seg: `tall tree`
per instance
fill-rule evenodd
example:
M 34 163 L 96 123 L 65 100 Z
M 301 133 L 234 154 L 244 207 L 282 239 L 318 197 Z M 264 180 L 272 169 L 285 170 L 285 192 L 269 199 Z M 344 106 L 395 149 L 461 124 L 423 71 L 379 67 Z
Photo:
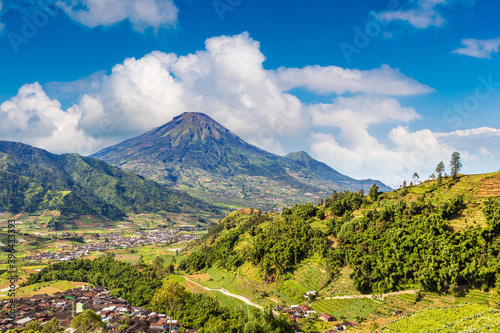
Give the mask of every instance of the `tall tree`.
M 435 170 L 435 171 L 437 174 L 437 176 L 439 184 L 442 182 L 443 173 L 445 172 L 445 167 L 443 161 L 441 161 L 437 166 Z
M 91 310 L 86 310 L 80 314 L 73 319 L 71 323 L 70 327 L 74 329 L 76 333 L 80 333 L 99 332 L 103 331 L 105 328 L 105 324 L 102 320 L 100 316 Z
M 462 167 L 461 159 L 460 154 L 459 152 L 454 152 L 452 155 L 450 163 L 451 169 L 451 175 L 454 179 L 455 178 L 459 175 L 458 174 Z
M 378 193 L 379 187 L 375 184 L 373 184 L 369 191 L 369 196 L 372 201 L 376 201 L 378 197 L 379 193 L 379 191 Z
M 412 177 L 412 179 L 414 184 L 418 184 L 419 179 L 419 175 L 415 172 Z
M 171 327 L 174 313 L 182 309 L 183 304 L 183 300 L 188 297 L 188 293 L 184 287 L 176 281 L 171 279 L 166 281 L 164 285 L 158 290 L 156 292 L 152 300 L 152 305 L 161 312 L 166 310 L 169 314 L 170 320 L 170 327 L 169 332 L 171 331 Z
M 54 333 L 63 332 L 64 330 L 64 328 L 62 328 L 57 320 L 58 319 L 52 318 L 51 320 L 44 324 L 41 331 L 43 332 L 41 333 Z

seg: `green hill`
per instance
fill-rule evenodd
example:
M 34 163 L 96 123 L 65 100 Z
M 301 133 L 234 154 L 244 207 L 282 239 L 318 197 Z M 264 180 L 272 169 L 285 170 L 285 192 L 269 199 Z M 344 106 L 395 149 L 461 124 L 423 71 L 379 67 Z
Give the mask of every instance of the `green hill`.
M 107 162 L 169 186 L 187 191 L 191 195 L 217 204 L 222 203 L 235 207 L 245 207 L 252 206 L 264 209 L 279 208 L 297 203 L 314 202 L 330 193 L 332 189 L 341 190 L 367 190 L 376 182 L 384 192 L 391 189 L 378 181 L 370 180 L 356 180 L 339 173 L 323 163 L 316 161 L 305 152 L 293 153 L 284 157 L 272 154 L 247 143 L 206 115 L 199 113 L 184 113 L 166 124 L 141 135 L 97 152 L 93 157 L 100 158 Z
M 210 230 L 206 236 L 193 247 L 189 256 L 181 262 L 179 268 L 187 272 L 207 271 L 213 279 L 205 283 L 209 285 L 216 281 L 217 287 L 223 287 L 232 292 L 244 294 L 258 302 L 296 302 L 302 300 L 304 291 L 315 290 L 323 297 L 358 294 L 383 293 L 412 289 L 441 293 L 457 293 L 464 287 L 500 290 L 500 203 L 491 185 L 499 180 L 500 172 L 486 175 L 461 176 L 457 179 L 445 178 L 441 184 L 431 182 L 387 193 L 373 193 L 367 196 L 354 192 L 336 192 L 317 205 L 306 204 L 283 210 L 283 214 L 264 214 L 259 211 L 248 209 L 232 213 Z
M 44 211 L 59 211 L 63 214 L 93 214 L 112 219 L 120 219 L 130 213 L 147 213 L 164 211 L 180 213 L 191 213 L 208 214 L 215 218 L 222 213 L 219 209 L 179 191 L 168 189 L 152 181 L 112 166 L 100 160 L 75 154 L 54 155 L 44 150 L 19 143 L 0 141 L 0 211 L 6 211 L 14 214 L 24 212 L 40 214 Z

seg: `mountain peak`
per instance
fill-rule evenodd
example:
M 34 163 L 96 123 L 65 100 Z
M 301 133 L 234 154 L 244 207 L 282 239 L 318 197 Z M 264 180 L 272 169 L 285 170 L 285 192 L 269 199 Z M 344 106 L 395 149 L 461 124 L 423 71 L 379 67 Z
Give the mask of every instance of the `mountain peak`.
M 300 151 L 296 152 L 292 152 L 286 155 L 285 157 L 289 159 L 300 161 L 307 161 L 314 160 L 307 152 L 303 151 Z
M 185 120 L 204 121 L 208 121 L 215 122 L 212 118 L 207 115 L 203 113 L 197 112 L 185 112 L 175 117 L 171 120 L 173 121 L 180 120 Z

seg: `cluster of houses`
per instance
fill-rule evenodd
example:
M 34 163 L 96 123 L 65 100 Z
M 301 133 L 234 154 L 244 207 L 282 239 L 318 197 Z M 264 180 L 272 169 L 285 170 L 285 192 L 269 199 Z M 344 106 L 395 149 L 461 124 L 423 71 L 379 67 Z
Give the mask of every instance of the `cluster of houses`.
M 180 242 L 192 240 L 197 238 L 197 236 L 189 235 L 177 235 L 178 231 L 174 230 L 169 232 L 136 233 L 133 237 L 128 237 L 118 234 L 108 234 L 102 236 L 102 240 L 93 242 L 89 242 L 83 245 L 73 246 L 68 250 L 64 250 L 57 252 L 43 252 L 30 256 L 26 256 L 25 259 L 40 262 L 45 260 L 54 261 L 70 261 L 90 254 L 90 252 L 98 252 L 120 248 L 131 248 L 154 244 L 167 244 L 175 240 Z
M 63 328 L 68 329 L 73 318 L 84 311 L 89 309 L 99 314 L 106 324 L 108 333 L 129 332 L 161 332 L 168 331 L 172 326 L 172 331 L 176 331 L 183 325 L 163 314 L 157 313 L 149 309 L 129 305 L 124 299 L 112 297 L 107 289 L 100 287 L 92 289 L 85 286 L 77 288 L 51 295 L 36 295 L 26 298 L 15 299 L 16 307 L 15 318 L 9 318 L 11 300 L 0 301 L 0 331 L 5 332 L 10 329 L 20 329 L 31 321 L 38 320 L 44 323 L 55 318 Z M 195 330 L 187 330 L 186 332 L 195 332 Z M 124 324 L 129 327 L 124 328 Z
M 319 314 L 315 311 L 308 305 L 293 305 L 291 306 L 281 305 L 273 307 L 275 312 L 286 314 L 294 322 L 298 325 L 299 321 L 303 319 L 312 315 L 318 316 L 317 318 L 322 320 L 326 322 L 336 322 L 337 318 L 325 313 Z M 340 323 L 333 326 L 332 330 L 327 331 L 327 333 L 342 332 L 348 328 L 356 326 L 356 323 L 351 321 L 347 321 Z

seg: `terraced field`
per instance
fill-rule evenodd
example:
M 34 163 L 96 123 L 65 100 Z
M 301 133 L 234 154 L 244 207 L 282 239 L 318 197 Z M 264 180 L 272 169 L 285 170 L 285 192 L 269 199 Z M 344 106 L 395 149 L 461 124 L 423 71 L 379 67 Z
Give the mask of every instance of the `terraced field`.
M 207 292 L 207 294 L 217 299 L 218 299 L 221 304 L 222 305 L 236 311 L 241 311 L 246 315 L 251 315 L 251 311 L 252 307 L 245 303 L 240 300 L 228 296 L 216 291 L 209 291 L 211 292 Z
M 479 189 L 476 194 L 476 197 L 483 197 L 500 196 L 500 173 L 496 173 L 485 177 L 480 183 L 480 185 Z
M 323 296 L 331 296 L 352 295 L 360 295 L 360 293 L 354 286 L 352 279 L 349 277 L 352 272 L 352 268 L 346 267 L 342 268 L 337 276 L 333 278 L 332 282 L 327 286 L 325 288 L 323 292 Z
M 274 284 L 264 284 L 257 268 L 253 267 L 248 263 L 246 263 L 240 267 L 236 276 L 231 282 L 223 288 L 229 291 L 229 292 L 245 296 L 259 304 L 269 303 L 271 299 L 265 299 L 274 292 Z
M 423 332 L 438 332 L 442 333 L 461 332 L 500 332 L 500 311 L 476 304 L 463 304 L 450 307 L 437 308 L 424 310 L 413 314 L 407 315 L 380 328 L 380 332 L 400 332 L 404 333 Z
M 293 276 L 293 282 L 301 288 L 304 292 L 309 291 L 319 291 L 325 287 L 329 282 L 329 275 L 325 269 L 325 266 L 320 263 L 309 262 L 302 265 L 296 271 Z
M 312 308 L 319 313 L 326 313 L 332 315 L 338 319 L 344 319 L 356 321 L 358 317 L 369 318 L 371 314 L 377 310 L 381 303 L 380 301 L 364 298 L 358 299 L 337 299 L 319 300 L 312 305 Z

